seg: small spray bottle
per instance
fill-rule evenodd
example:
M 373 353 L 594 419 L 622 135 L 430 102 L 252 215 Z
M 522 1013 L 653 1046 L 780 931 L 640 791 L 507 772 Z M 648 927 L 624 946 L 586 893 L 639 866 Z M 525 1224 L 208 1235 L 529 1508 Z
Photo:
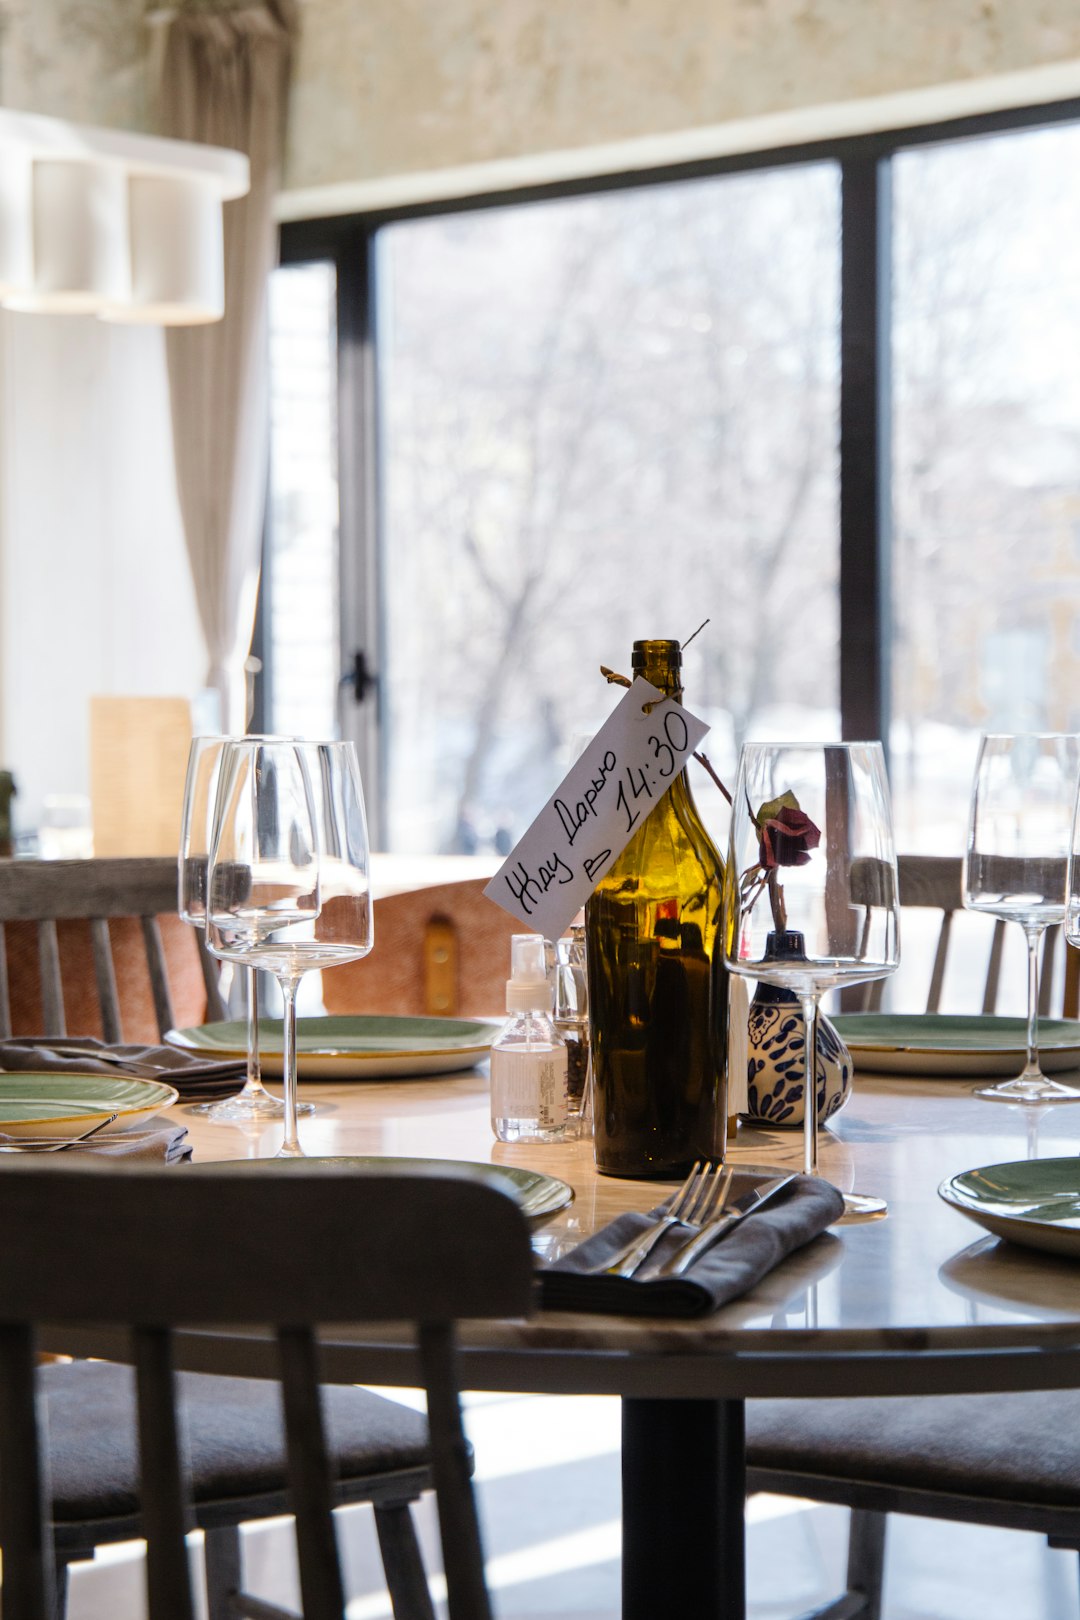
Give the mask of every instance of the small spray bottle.
M 514 935 L 511 944 L 511 976 L 505 989 L 508 1020 L 492 1046 L 490 1063 L 492 1128 L 497 1139 L 504 1142 L 557 1142 L 577 1139 L 580 1133 L 580 1118 L 570 1115 L 568 1091 L 568 1056 L 566 1044 L 552 1022 L 553 990 L 547 975 L 545 939 L 540 935 Z

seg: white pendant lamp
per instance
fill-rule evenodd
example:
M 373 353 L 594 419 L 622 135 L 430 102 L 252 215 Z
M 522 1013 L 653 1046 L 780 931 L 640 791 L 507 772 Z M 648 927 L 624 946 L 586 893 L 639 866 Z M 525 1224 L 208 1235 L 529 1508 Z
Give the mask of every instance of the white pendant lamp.
M 33 221 L 32 160 L 28 153 L 16 150 L 4 155 L 0 165 L 0 300 L 5 294 L 30 285 L 33 273 Z
M 96 313 L 110 304 L 127 302 L 131 296 L 126 177 L 120 168 L 101 161 L 35 159 L 32 164 L 32 276 L 29 284 L 3 297 L 8 308 L 31 312 Z
M 223 227 L 221 201 L 203 184 L 183 176 L 132 174 L 128 181 L 128 210 L 130 249 L 130 284 L 128 297 L 101 311 L 105 320 L 169 325 L 213 322 L 224 315 Z
M 164 324 L 198 324 L 220 319 L 224 308 L 222 204 L 249 190 L 249 164 L 244 154 L 219 148 L 67 124 L 62 121 L 0 110 L 0 303 L 13 310 L 96 314 L 106 320 Z

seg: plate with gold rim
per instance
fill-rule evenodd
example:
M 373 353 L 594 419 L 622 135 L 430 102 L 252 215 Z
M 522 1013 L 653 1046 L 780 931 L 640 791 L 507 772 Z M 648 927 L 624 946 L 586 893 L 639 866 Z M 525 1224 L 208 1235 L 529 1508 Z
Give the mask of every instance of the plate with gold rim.
M 992 1015 L 857 1013 L 830 1015 L 831 1021 L 852 1054 L 857 1072 L 967 1077 L 1017 1074 L 1025 1062 L 1027 1026 L 1025 1019 Z M 1039 1019 L 1039 1059 L 1047 1073 L 1080 1067 L 1080 1020 Z
M 419 1077 L 469 1069 L 486 1056 L 501 1025 L 498 1020 L 380 1015 L 329 1015 L 297 1019 L 297 1070 L 299 1078 L 364 1079 Z M 238 1019 L 167 1031 L 166 1042 L 203 1058 L 242 1058 L 246 1053 L 246 1024 Z M 273 1076 L 282 1074 L 282 1021 L 259 1019 L 260 1056 L 264 1073 Z
M 360 1174 L 448 1169 L 479 1180 L 498 1179 L 515 1199 L 528 1221 L 539 1222 L 568 1206 L 574 1199 L 573 1187 L 558 1178 L 521 1166 L 496 1163 L 423 1158 L 340 1155 L 267 1160 L 232 1160 L 199 1166 L 202 1171 L 243 1172 L 245 1166 L 257 1166 L 257 1173 L 302 1173 L 299 1167 L 317 1171 L 320 1167 L 350 1167 Z
M 155 1080 L 87 1073 L 11 1071 L 0 1073 L 0 1132 L 9 1136 L 62 1137 L 90 1128 L 95 1122 L 118 1116 L 104 1129 L 113 1134 L 139 1126 L 179 1100 L 174 1087 Z
M 1073 1156 L 1065 1158 L 1031 1159 L 989 1165 L 959 1173 L 945 1180 L 937 1190 L 944 1201 L 995 1235 L 1024 1246 L 1080 1259 L 1080 1157 Z

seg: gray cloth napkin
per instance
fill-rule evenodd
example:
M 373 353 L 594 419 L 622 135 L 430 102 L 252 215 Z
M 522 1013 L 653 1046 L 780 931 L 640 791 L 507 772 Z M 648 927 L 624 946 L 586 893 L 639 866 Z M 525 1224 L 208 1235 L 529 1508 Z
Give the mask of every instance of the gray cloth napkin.
M 158 1079 L 177 1088 L 181 1102 L 212 1100 L 233 1095 L 241 1089 L 246 1075 L 246 1060 L 206 1060 L 170 1046 L 110 1045 L 91 1037 L 51 1037 L 22 1036 L 0 1040 L 0 1071 L 32 1071 L 66 1073 L 91 1073 Z M 106 1052 L 126 1060 L 121 1064 L 102 1061 L 96 1054 Z
M 671 1318 L 703 1316 L 748 1292 L 785 1257 L 823 1232 L 843 1211 L 843 1198 L 837 1189 L 821 1178 L 802 1175 L 710 1248 L 682 1276 L 654 1280 L 587 1274 L 587 1268 L 615 1255 L 665 1211 L 666 1201 L 647 1214 L 623 1214 L 539 1274 L 541 1309 Z M 684 1227 L 675 1226 L 663 1236 L 646 1265 L 670 1257 L 691 1236 Z M 727 1207 L 764 1179 L 762 1175 L 735 1174 Z
M 73 1155 L 122 1158 L 134 1161 L 154 1161 L 173 1164 L 192 1159 L 192 1148 L 185 1125 L 162 1124 L 136 1130 L 100 1132 L 85 1143 L 65 1148 L 62 1152 L 39 1155 L 52 1160 Z M 0 1158 L 0 1174 L 3 1158 L 16 1156 L 6 1144 Z M 18 1149 L 14 1141 L 9 1147 Z

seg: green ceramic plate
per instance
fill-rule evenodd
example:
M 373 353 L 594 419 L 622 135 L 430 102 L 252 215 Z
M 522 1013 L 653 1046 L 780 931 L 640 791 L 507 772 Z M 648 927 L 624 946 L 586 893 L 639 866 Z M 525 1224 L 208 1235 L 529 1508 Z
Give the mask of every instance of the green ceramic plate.
M 500 1026 L 497 1021 L 420 1017 L 352 1015 L 299 1018 L 297 1022 L 298 1075 L 302 1078 L 383 1078 L 446 1073 L 471 1067 L 485 1056 Z M 167 1032 L 167 1042 L 205 1057 L 242 1057 L 246 1051 L 246 1023 L 232 1020 Z M 261 1059 L 265 1073 L 280 1076 L 282 1061 L 282 1024 L 279 1020 L 260 1019 L 259 1026 Z
M 1080 1157 L 1037 1159 L 997 1164 L 963 1172 L 942 1183 L 938 1193 L 948 1203 L 997 1236 L 1028 1246 L 1058 1254 L 1080 1258 Z
M 115 1113 L 119 1116 L 107 1129 L 112 1132 L 134 1128 L 177 1101 L 178 1093 L 172 1086 L 156 1081 L 94 1074 L 22 1072 L 0 1073 L 0 1131 L 11 1136 L 67 1136 Z
M 501 1164 L 451 1160 L 369 1156 L 328 1156 L 297 1159 L 224 1161 L 197 1167 L 212 1174 L 215 1170 L 242 1171 L 245 1165 L 256 1165 L 263 1174 L 269 1164 L 275 1166 L 275 1173 L 296 1173 L 298 1167 L 351 1166 L 358 1174 L 392 1171 L 411 1171 L 419 1168 L 450 1167 L 471 1176 L 497 1177 L 517 1199 L 524 1215 L 533 1222 L 545 1219 L 570 1204 L 574 1196 L 573 1187 L 557 1178 L 521 1167 Z
M 1026 1046 L 1026 1020 L 985 1015 L 978 1016 L 870 1014 L 835 1015 L 832 1021 L 853 1055 L 857 1071 L 919 1075 L 983 1076 L 1016 1074 L 1022 1068 Z M 1040 1056 L 1044 1069 L 1050 1072 L 1080 1067 L 1080 1021 L 1039 1019 Z

